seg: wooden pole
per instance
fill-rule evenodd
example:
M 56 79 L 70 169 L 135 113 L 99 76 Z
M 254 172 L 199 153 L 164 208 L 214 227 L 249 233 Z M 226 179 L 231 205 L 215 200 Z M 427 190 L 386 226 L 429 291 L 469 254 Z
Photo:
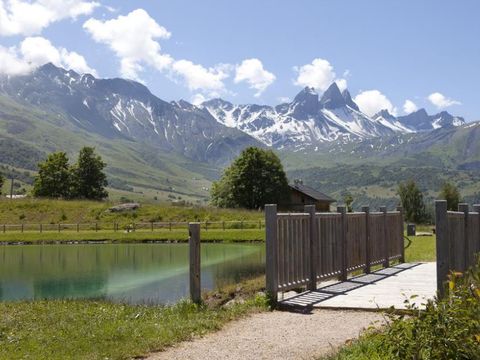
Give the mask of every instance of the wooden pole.
M 310 266 L 309 277 L 308 290 L 312 291 L 316 290 L 317 280 L 317 259 L 319 243 L 319 239 L 317 234 L 316 219 L 316 209 L 315 205 L 306 205 L 304 208 L 304 212 L 309 214 L 309 222 L 310 226 L 309 230 L 310 240 Z M 305 258 L 301 260 L 306 262 L 306 255 Z
M 473 241 L 474 245 L 474 247 L 473 251 L 476 253 L 480 252 L 480 232 L 479 232 L 476 237 Z M 480 204 L 474 204 L 473 207 L 474 212 L 477 212 L 479 220 L 479 225 L 480 223 Z
M 278 297 L 278 257 L 277 253 L 278 249 L 277 226 L 277 204 L 270 204 L 265 206 L 265 220 L 266 242 L 266 289 L 273 306 L 277 303 Z
M 389 250 L 390 244 L 390 242 L 387 235 L 388 234 L 387 227 L 387 210 L 386 206 L 382 206 L 379 211 L 383 213 L 383 240 L 384 260 L 383 265 L 385 268 L 389 267 L 390 262 L 389 260 L 390 248 Z
M 11 201 L 13 198 L 14 182 L 14 178 L 12 175 L 11 180 L 10 196 Z
M 190 295 L 192 302 L 197 303 L 197 304 L 201 303 L 201 289 L 200 266 L 200 223 L 189 223 L 189 253 L 190 275 Z
M 367 274 L 371 272 L 371 256 L 370 235 L 370 210 L 369 206 L 362 206 L 362 210 L 365 214 L 366 237 L 365 246 L 366 255 L 365 260 L 365 271 Z
M 464 230 L 463 249 L 463 255 L 462 259 L 463 265 L 459 270 L 461 271 L 465 271 L 469 266 L 469 256 L 471 249 L 470 250 L 469 237 L 469 232 L 468 228 L 469 224 L 469 205 L 466 203 L 462 203 L 458 204 L 458 211 L 464 213 Z
M 397 206 L 397 211 L 400 212 L 400 216 L 401 220 L 400 223 L 400 227 L 399 231 L 401 234 L 400 240 L 401 246 L 401 256 L 399 260 L 402 263 L 406 262 L 405 261 L 405 255 L 404 236 L 404 220 L 403 207 L 401 206 Z
M 446 200 L 437 200 L 435 203 L 436 246 L 436 255 L 437 277 L 437 290 L 440 297 L 445 296 L 445 282 L 447 278 L 449 270 L 449 246 L 447 234 L 448 229 L 447 210 L 447 204 Z
M 337 212 L 341 214 L 341 238 L 340 242 L 341 248 L 341 270 L 340 281 L 347 281 L 347 265 L 348 267 L 347 260 L 347 225 L 346 210 L 347 212 L 346 206 L 337 206 Z

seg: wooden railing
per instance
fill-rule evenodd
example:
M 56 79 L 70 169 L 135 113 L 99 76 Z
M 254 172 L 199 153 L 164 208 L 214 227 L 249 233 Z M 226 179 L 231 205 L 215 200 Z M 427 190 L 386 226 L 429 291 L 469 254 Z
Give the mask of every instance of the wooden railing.
M 458 205 L 458 211 L 447 211 L 447 202 L 444 200 L 437 200 L 435 204 L 436 218 L 436 241 L 437 263 L 437 289 L 442 297 L 445 293 L 445 284 L 448 279 L 448 274 L 453 271 L 463 272 L 475 264 L 475 255 L 480 252 L 480 205 L 473 205 L 473 212 L 469 212 L 469 205 L 464 203 Z
M 305 213 L 277 213 L 277 205 L 267 205 L 265 209 L 266 221 L 266 236 L 267 258 L 266 263 L 267 289 L 274 300 L 278 292 L 305 286 L 311 290 L 315 289 L 318 281 L 338 276 L 342 280 L 347 279 L 348 273 L 354 271 L 362 270 L 368 273 L 373 265 L 380 264 L 388 268 L 390 261 L 397 259 L 404 262 L 403 231 L 403 217 L 401 208 L 389 213 L 384 206 L 380 212 L 370 212 L 368 207 L 361 208 L 363 212 L 347 213 L 345 207 L 338 207 L 336 213 L 316 213 L 313 205 L 305 206 Z

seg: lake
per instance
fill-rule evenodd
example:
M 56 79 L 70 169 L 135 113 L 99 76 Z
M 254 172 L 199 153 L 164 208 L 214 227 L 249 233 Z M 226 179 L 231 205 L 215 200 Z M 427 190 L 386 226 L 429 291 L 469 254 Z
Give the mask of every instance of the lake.
M 102 299 L 118 302 L 158 304 L 172 303 L 189 296 L 188 257 L 188 244 L 80 244 L 78 245 L 26 245 L 0 246 L 0 301 L 72 298 L 89 298 Z M 208 244 L 201 244 L 201 277 L 202 289 L 212 290 L 227 284 L 235 283 L 243 279 L 265 273 L 265 246 L 257 244 Z

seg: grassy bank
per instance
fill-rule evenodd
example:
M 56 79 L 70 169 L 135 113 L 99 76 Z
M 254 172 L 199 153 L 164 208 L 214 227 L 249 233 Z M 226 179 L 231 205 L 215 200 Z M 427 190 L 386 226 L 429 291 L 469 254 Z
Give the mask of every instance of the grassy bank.
M 108 209 L 116 204 L 109 202 L 83 201 L 75 200 L 54 200 L 29 198 L 12 200 L 4 199 L 0 200 L 0 224 L 18 224 L 23 223 L 27 224 L 90 223 L 96 223 L 109 224 L 118 223 L 121 228 L 131 223 L 171 221 L 175 222 L 194 221 L 230 221 L 234 220 L 257 221 L 263 219 L 263 213 L 256 211 L 229 209 L 221 209 L 213 207 L 192 207 L 174 206 L 166 204 L 141 204 L 140 208 L 134 211 L 129 211 L 118 213 L 109 212 Z
M 137 306 L 121 304 L 114 304 L 102 301 L 61 300 L 25 302 L 0 303 L 0 359 L 127 359 L 143 356 L 153 351 L 159 351 L 176 343 L 219 329 L 227 322 L 255 312 L 267 310 L 265 297 L 254 293 L 264 286 L 264 282 L 257 279 L 253 283 L 248 281 L 240 285 L 240 295 L 234 291 L 229 288 L 207 296 L 205 305 L 197 306 L 185 301 L 169 307 L 157 306 Z M 221 305 L 235 296 L 241 296 L 242 301 L 237 301 L 227 307 Z
M 4 233 L 0 233 L 0 243 L 14 244 L 18 243 L 27 244 L 71 243 L 78 242 L 112 242 L 125 243 L 165 241 L 180 242 L 188 242 L 188 230 L 184 229 L 178 230 L 176 229 L 171 231 L 166 230 L 158 231 L 139 231 L 127 233 L 125 232 L 101 231 L 97 232 L 93 231 L 83 231 L 78 233 L 73 231 L 53 232 L 45 232 L 41 233 L 35 232 L 26 232 L 22 233 L 18 232 Z M 246 229 L 242 230 L 232 229 L 226 230 L 215 230 L 201 231 L 201 240 L 207 242 L 219 242 L 264 241 L 265 234 L 265 230 L 253 229 Z

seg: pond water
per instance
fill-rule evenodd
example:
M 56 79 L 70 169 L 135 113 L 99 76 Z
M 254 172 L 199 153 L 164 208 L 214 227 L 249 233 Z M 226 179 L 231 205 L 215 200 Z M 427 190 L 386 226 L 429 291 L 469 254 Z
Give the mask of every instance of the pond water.
M 189 296 L 188 255 L 188 244 L 84 244 L 80 245 L 48 245 L 0 246 L 0 301 L 71 298 L 96 298 L 118 302 L 160 304 L 172 303 Z M 201 244 L 201 277 L 202 289 L 211 290 L 264 272 L 265 260 L 265 247 L 257 244 Z

